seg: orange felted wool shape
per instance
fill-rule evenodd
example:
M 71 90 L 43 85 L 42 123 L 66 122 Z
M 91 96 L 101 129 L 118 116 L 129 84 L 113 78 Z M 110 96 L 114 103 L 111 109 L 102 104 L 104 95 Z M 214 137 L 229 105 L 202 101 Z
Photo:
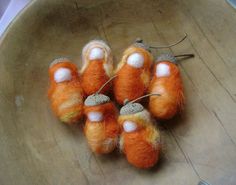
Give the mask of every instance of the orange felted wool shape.
M 128 103 L 120 109 L 120 115 L 118 121 L 122 128 L 122 131 L 120 139 L 120 148 L 124 153 L 129 163 L 133 165 L 138 168 L 149 168 L 153 166 L 158 162 L 161 148 L 160 141 L 160 135 L 159 131 L 154 125 L 149 112 L 143 108 L 145 107 L 138 103 Z
M 86 116 L 85 130 L 85 134 L 89 145 L 92 151 L 99 154 L 103 154 L 112 152 L 116 147 L 117 145 L 119 133 L 119 126 L 117 120 L 118 116 L 118 112 L 114 104 L 111 102 L 109 97 L 105 95 L 96 93 L 95 94 L 88 96 L 84 104 L 84 112 Z
M 180 72 L 178 67 L 176 64 L 176 58 L 170 54 L 162 54 L 157 58 L 156 63 L 154 67 L 154 70 L 153 77 L 150 84 L 149 91 L 151 93 L 157 93 L 161 95 L 162 96 L 153 96 L 149 98 L 149 110 L 155 118 L 162 120 L 170 119 L 171 118 L 183 109 L 184 103 L 185 97 L 184 99 L 183 85 Z
M 83 48 L 82 55 L 82 60 L 83 64 L 81 72 L 82 76 L 81 81 L 84 92 L 86 96 L 93 94 L 98 91 L 99 88 L 112 76 L 113 70 L 113 61 L 110 47 L 103 41 L 99 40 L 92 40 Z M 101 93 L 106 94 L 108 94 L 111 88 L 111 86 L 109 85 L 102 89 Z
M 65 58 L 61 58 L 54 60 L 51 64 L 49 68 L 50 86 L 48 92 L 48 96 L 50 100 L 52 108 L 54 112 L 61 121 L 66 123 L 71 124 L 78 122 L 82 116 L 83 106 L 83 93 L 82 88 L 79 81 L 78 71 L 76 65 L 69 60 Z
M 133 100 L 143 95 L 147 90 L 150 80 L 150 70 L 152 63 L 153 58 L 151 54 L 145 46 L 141 43 L 137 42 L 124 51 L 121 61 L 118 65 L 118 66 L 115 73 L 117 76 L 115 80 L 114 81 L 114 85 L 113 89 L 115 98 L 116 100 L 119 104 L 123 104 L 125 100 L 126 99 Z

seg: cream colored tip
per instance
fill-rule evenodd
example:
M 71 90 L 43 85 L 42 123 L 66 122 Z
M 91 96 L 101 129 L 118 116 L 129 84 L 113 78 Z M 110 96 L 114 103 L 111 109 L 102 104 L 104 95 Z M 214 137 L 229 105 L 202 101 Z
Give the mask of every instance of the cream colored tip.
M 60 57 L 62 58 L 58 58 L 52 61 L 49 67 L 51 68 L 53 65 L 63 62 L 69 62 L 70 60 L 69 59 L 65 57 Z

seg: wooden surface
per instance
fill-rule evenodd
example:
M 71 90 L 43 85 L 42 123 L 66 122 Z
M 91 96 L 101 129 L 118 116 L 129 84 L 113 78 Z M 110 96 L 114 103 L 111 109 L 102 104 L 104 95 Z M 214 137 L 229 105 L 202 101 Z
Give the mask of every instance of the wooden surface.
M 196 185 L 201 178 L 214 185 L 236 185 L 236 50 L 236 12 L 224 0 L 119 0 L 115 1 L 71 0 L 38 0 L 33 3 L 10 27 L 5 35 L 1 40 L 0 49 L 0 185 L 82 185 L 87 184 L 106 185 L 110 184 L 149 185 Z M 181 62 L 180 66 L 187 98 L 186 108 L 182 116 L 160 126 L 163 142 L 163 150 L 160 163 L 152 170 L 138 170 L 130 166 L 121 154 L 117 152 L 107 156 L 98 156 L 91 154 L 82 131 L 82 125 L 70 127 L 61 124 L 53 115 L 50 109 L 46 94 L 48 83 L 47 69 L 50 61 L 59 56 L 68 56 L 75 61 L 80 62 L 81 49 L 85 43 L 91 39 L 99 37 L 105 39 L 112 47 L 117 62 L 120 58 L 122 51 L 137 37 L 141 37 L 148 43 L 155 45 L 169 44 L 183 36 L 186 31 L 189 37 L 185 42 L 173 48 L 172 52 L 176 54 L 193 52 L 197 57 Z

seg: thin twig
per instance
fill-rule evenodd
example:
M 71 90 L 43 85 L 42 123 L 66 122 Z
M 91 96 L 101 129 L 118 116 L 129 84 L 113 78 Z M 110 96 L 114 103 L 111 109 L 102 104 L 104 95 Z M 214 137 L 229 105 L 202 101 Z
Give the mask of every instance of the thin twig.
M 111 77 L 108 81 L 104 83 L 96 93 L 97 94 L 99 94 L 104 87 L 111 81 L 118 76 L 116 75 L 112 77 Z
M 179 55 L 178 55 L 173 56 L 177 58 L 180 57 L 186 57 L 191 58 L 195 56 L 194 54 L 181 54 Z
M 160 96 L 162 95 L 158 94 L 152 93 L 154 94 L 147 94 L 138 98 L 136 98 L 136 99 L 129 102 L 129 103 L 133 103 L 137 101 L 146 97 L 153 96 Z
M 178 41 L 170 45 L 164 46 L 148 46 L 152 49 L 155 49 L 168 48 L 172 47 L 176 45 L 177 45 L 182 42 L 187 38 L 187 34 L 185 32 L 185 36 Z

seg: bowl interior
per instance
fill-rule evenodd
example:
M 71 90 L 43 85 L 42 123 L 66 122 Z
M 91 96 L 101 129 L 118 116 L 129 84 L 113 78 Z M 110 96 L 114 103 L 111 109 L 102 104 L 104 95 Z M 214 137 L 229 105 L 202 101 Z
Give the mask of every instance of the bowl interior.
M 163 184 L 167 185 L 198 184 L 199 177 L 217 183 L 224 182 L 235 182 L 236 156 L 235 145 L 229 137 L 236 129 L 232 124 L 235 120 L 232 115 L 236 111 L 234 101 L 227 95 L 225 90 L 214 77 L 220 74 L 214 66 L 224 65 L 215 52 L 214 48 L 205 37 L 213 38 L 209 35 L 204 35 L 191 17 L 187 7 L 194 7 L 207 11 L 206 1 L 201 1 L 201 7 L 192 1 L 183 5 L 176 0 L 172 1 L 139 0 L 129 1 L 105 1 L 40 0 L 33 2 L 12 24 L 1 41 L 0 52 L 0 127 L 1 164 L 0 181 L 6 184 L 134 184 Z M 117 151 L 112 154 L 101 156 L 93 155 L 87 145 L 83 132 L 83 123 L 75 126 L 67 126 L 59 122 L 52 113 L 47 99 L 48 77 L 48 66 L 53 59 L 63 56 L 71 58 L 81 68 L 81 49 L 90 39 L 101 38 L 108 42 L 113 51 L 115 64 L 118 63 L 124 49 L 130 45 L 137 37 L 141 37 L 145 42 L 154 45 L 170 44 L 183 36 L 186 31 L 189 35 L 188 40 L 170 50 L 154 51 L 154 56 L 162 52 L 170 51 L 176 53 L 195 53 L 196 57 L 179 65 L 183 78 L 187 100 L 185 110 L 181 116 L 160 125 L 163 145 L 163 150 L 160 162 L 156 167 L 150 170 L 139 170 L 129 165 L 123 155 Z M 222 77 L 227 77 L 227 82 L 229 89 L 233 89 L 233 79 L 224 72 Z M 228 136 L 217 118 L 222 119 L 228 130 L 232 129 Z M 202 13 L 201 25 L 205 30 L 204 23 L 205 13 Z M 208 66 L 213 66 L 213 75 Z M 209 60 L 203 61 L 210 54 Z M 212 9 L 212 14 L 218 11 Z M 216 49 L 222 46 L 216 44 Z M 215 30 L 215 34 L 221 34 Z M 222 5 L 213 4 L 217 7 Z M 202 38 L 204 42 L 199 42 Z M 227 52 L 231 52 L 230 48 Z M 221 69 L 225 69 L 225 65 Z

